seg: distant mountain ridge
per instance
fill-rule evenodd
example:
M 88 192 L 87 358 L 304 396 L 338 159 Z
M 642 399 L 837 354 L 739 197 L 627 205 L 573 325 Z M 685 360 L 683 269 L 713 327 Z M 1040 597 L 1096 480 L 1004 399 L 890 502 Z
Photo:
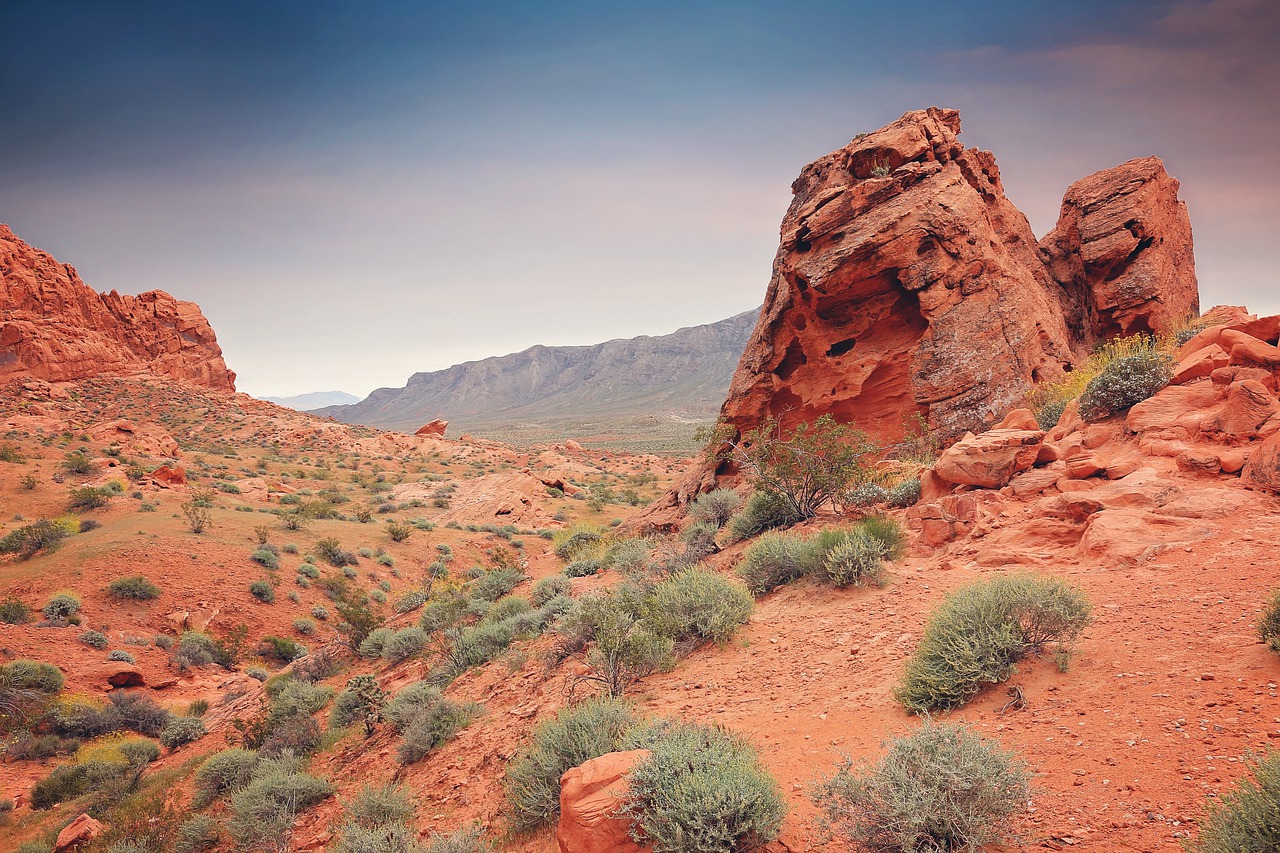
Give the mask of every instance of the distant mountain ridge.
M 723 401 L 731 378 L 760 311 L 755 309 L 715 323 L 684 328 L 668 335 L 618 339 L 590 346 L 535 346 L 521 352 L 457 365 L 440 371 L 413 374 L 403 388 L 379 388 L 357 404 L 319 408 L 313 413 L 346 422 L 409 432 L 438 417 L 450 421 L 450 434 L 468 432 L 512 438 L 511 431 L 548 430 L 568 439 L 595 432 L 617 431 L 619 423 L 637 419 L 674 421 L 712 419 Z
M 358 403 L 361 398 L 343 391 L 320 391 L 285 397 L 272 396 L 260 397 L 259 399 L 304 412 L 309 412 L 320 408 Z

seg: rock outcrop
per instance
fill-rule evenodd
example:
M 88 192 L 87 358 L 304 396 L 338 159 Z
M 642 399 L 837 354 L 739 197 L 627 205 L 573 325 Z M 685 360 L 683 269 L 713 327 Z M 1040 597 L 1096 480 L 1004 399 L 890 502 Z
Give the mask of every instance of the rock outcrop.
M 1076 330 L 1086 345 L 1095 339 L 1163 330 L 1176 325 L 1198 306 L 1198 288 L 1194 268 L 1191 228 L 1185 203 L 1178 199 L 1179 182 L 1167 174 L 1160 159 L 1147 156 L 1092 175 L 1072 184 L 1065 193 L 1058 224 L 1039 244 L 1041 257 L 1053 278 L 1059 283 L 1068 326 Z
M 721 415 L 741 434 L 771 415 L 786 429 L 826 413 L 888 440 L 901 434 L 903 417 L 918 413 L 944 438 L 984 429 L 1023 399 L 1035 382 L 1060 376 L 1100 336 L 1166 328 L 1198 307 L 1189 222 L 1177 186 L 1156 157 L 1136 160 L 1077 182 L 1067 193 L 1058 227 L 1038 246 L 1026 219 L 1004 195 L 994 156 L 959 144 L 960 116 L 955 110 L 918 110 L 806 166 L 793 186 L 794 199 L 781 225 L 781 240 L 763 310 L 734 378 Z
M 177 300 L 160 290 L 134 296 L 97 293 L 84 284 L 74 268 L 23 242 L 5 225 L 0 225 L 0 354 L 0 381 L 15 376 L 30 376 L 56 383 L 104 374 L 126 375 L 147 372 L 222 391 L 234 392 L 235 375 L 226 366 L 212 328 L 196 304 Z
M 625 804 L 628 785 L 627 774 L 641 761 L 648 757 L 650 751 L 642 749 L 611 753 L 595 758 L 565 772 L 561 778 L 560 817 L 557 829 L 557 840 L 560 853 L 645 853 L 649 848 L 635 843 L 629 836 L 630 821 L 618 811 Z

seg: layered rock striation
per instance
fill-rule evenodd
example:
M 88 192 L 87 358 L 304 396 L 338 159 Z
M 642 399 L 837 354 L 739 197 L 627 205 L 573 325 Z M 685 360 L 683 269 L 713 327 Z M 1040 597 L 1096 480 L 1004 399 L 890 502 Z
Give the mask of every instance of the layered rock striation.
M 235 373 L 228 370 L 210 324 L 195 303 L 177 300 L 163 291 L 150 291 L 134 297 L 113 292 L 99 294 L 84 284 L 74 268 L 23 242 L 5 225 L 0 225 L 0 370 L 0 381 L 15 376 L 29 376 L 48 381 L 69 381 L 104 374 L 128 375 L 146 372 L 221 391 L 234 392 Z
M 1175 181 L 1152 156 L 1077 181 L 1067 192 L 1058 226 L 1038 245 L 1024 216 L 1005 196 L 993 154 L 959 144 L 960 116 L 954 109 L 918 110 L 806 166 L 794 184 L 764 307 L 734 377 L 721 416 L 741 434 L 774 416 L 785 430 L 827 412 L 887 440 L 900 435 L 904 416 L 918 413 L 944 438 L 987 427 L 1020 402 L 1038 381 L 1060 377 L 1098 338 L 1167 328 L 1198 308 L 1189 220 Z

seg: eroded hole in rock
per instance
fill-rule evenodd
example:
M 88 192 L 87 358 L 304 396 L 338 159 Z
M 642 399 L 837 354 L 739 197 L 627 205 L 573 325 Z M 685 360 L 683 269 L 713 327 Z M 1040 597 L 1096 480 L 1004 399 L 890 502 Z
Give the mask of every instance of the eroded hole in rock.
M 802 226 L 798 233 L 795 244 L 795 250 L 800 253 L 806 253 L 811 250 L 812 245 L 808 238 L 812 231 L 806 226 Z
M 1142 252 L 1151 246 L 1155 241 L 1154 237 L 1148 236 L 1140 238 L 1138 243 L 1130 253 L 1126 256 L 1124 260 L 1114 266 L 1109 272 L 1105 280 L 1109 282 L 1114 280 L 1124 273 Z
M 848 338 L 835 343 L 827 350 L 826 355 L 833 358 L 841 356 L 847 353 L 853 349 L 856 343 L 855 338 Z
M 783 359 L 773 371 L 774 375 L 785 381 L 791 377 L 799 367 L 807 364 L 807 357 L 803 351 L 802 345 L 798 339 L 793 339 L 787 348 Z
M 795 276 L 795 285 L 800 292 L 804 292 L 808 289 L 809 285 L 808 281 L 804 278 L 800 276 Z

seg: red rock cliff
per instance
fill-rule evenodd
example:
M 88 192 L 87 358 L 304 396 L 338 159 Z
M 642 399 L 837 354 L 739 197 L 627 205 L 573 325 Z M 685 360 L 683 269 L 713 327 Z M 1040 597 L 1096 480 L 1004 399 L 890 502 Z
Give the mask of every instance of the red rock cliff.
M 0 225 L 0 353 L 0 380 L 25 374 L 50 381 L 67 381 L 105 373 L 124 374 L 148 372 L 220 390 L 234 391 L 235 374 L 227 369 L 212 328 L 195 303 L 180 301 L 162 291 L 150 291 L 137 296 L 123 296 L 114 291 L 99 295 L 83 283 L 74 268 L 23 242 L 5 225 Z

